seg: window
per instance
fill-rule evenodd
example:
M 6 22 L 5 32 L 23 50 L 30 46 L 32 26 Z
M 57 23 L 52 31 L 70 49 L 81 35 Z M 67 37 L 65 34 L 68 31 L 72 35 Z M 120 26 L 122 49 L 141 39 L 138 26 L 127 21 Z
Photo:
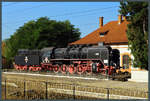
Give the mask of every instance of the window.
M 123 67 L 125 68 L 129 68 L 129 55 L 123 55 Z
M 107 31 L 103 32 L 101 32 L 99 33 L 100 37 L 104 37 L 104 35 L 105 35 L 109 32 Z

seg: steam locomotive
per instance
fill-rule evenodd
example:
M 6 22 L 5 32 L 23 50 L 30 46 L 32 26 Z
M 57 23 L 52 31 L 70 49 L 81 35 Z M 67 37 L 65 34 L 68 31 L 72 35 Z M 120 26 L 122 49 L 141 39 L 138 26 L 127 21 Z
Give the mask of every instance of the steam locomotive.
M 40 50 L 33 50 L 23 49 L 19 49 L 17 54 L 14 59 L 14 67 L 18 70 L 40 71 L 51 71 L 55 73 L 56 73 L 60 72 L 64 74 L 68 73 L 73 74 L 75 73 L 80 74 L 87 73 L 85 74 L 99 73 L 106 74 L 110 75 L 114 73 L 117 68 L 118 68 L 120 64 L 119 60 L 119 51 L 116 49 L 112 49 L 111 47 L 107 46 L 99 46 L 79 45 L 71 45 L 73 46 L 69 46 L 66 48 L 60 48 L 54 47 L 44 48 Z

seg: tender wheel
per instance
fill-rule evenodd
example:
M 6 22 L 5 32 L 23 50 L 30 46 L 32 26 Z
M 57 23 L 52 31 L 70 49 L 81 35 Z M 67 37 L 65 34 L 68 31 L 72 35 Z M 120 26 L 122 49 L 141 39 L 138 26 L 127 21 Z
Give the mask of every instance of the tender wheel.
M 20 67 L 18 65 L 14 64 L 14 68 L 17 70 L 20 70 Z
M 36 71 L 36 67 L 32 67 L 32 71 Z
M 23 65 L 22 70 L 27 70 L 28 67 L 26 66 L 28 65 L 24 66 Z
M 29 68 L 29 71 L 33 71 L 33 67 L 31 65 Z

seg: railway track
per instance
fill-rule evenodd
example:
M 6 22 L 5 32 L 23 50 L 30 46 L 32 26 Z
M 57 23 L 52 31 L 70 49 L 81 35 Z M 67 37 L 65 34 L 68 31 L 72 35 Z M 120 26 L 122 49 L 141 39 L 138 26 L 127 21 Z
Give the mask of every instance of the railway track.
M 90 75 L 86 74 L 84 74 L 80 75 L 75 73 L 76 74 L 69 74 L 69 72 L 65 74 L 60 73 L 56 73 L 48 71 L 49 72 L 43 71 L 34 72 L 32 71 L 25 71 L 11 70 L 3 70 L 4 73 L 18 74 L 29 75 L 45 76 L 48 76 L 53 77 L 51 76 L 56 77 L 70 78 L 85 79 L 98 80 L 102 79 L 103 80 L 107 80 L 111 79 L 112 80 L 127 81 L 127 78 L 130 78 L 131 76 L 130 74 L 126 75 L 121 75 L 123 74 L 117 75 L 106 75 L 97 73 L 97 74 L 94 73 Z

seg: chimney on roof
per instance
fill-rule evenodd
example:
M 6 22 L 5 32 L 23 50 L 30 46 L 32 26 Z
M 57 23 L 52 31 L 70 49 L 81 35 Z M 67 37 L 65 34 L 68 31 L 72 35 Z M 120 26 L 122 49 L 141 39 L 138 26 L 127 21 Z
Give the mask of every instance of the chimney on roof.
M 126 20 L 126 16 L 123 16 L 123 20 Z
M 100 28 L 103 27 L 103 17 L 99 17 L 99 26 Z
M 121 24 L 122 20 L 122 15 L 118 15 L 118 24 Z

